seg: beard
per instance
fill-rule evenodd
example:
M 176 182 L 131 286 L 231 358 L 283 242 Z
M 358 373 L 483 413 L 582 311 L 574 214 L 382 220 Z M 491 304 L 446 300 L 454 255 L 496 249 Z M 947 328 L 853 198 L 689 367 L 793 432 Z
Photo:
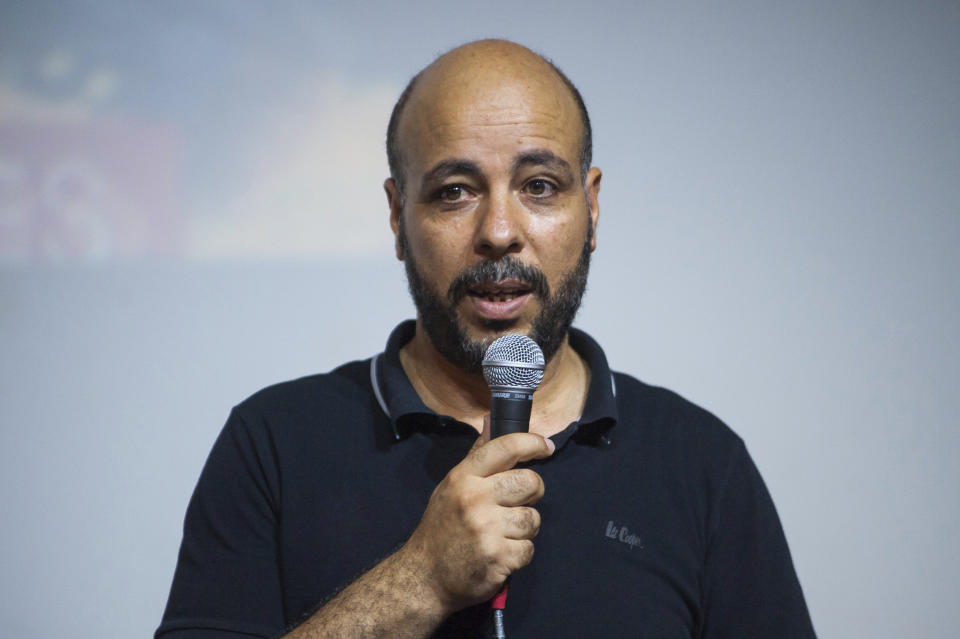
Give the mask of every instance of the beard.
M 590 262 L 592 227 L 588 226 L 588 232 L 576 265 L 561 280 L 555 292 L 551 292 L 545 276 L 539 268 L 522 262 L 509 255 L 496 260 L 486 260 L 462 270 L 451 283 L 445 296 L 438 295 L 426 284 L 407 244 L 402 223 L 399 234 L 409 289 L 426 333 L 437 351 L 458 368 L 469 373 L 479 373 L 482 369 L 482 361 L 489 345 L 497 336 L 475 339 L 470 338 L 459 317 L 457 307 L 471 287 L 511 279 L 519 280 L 540 300 L 541 308 L 535 318 L 527 335 L 539 345 L 547 363 L 561 347 L 579 308 L 585 291 Z M 483 320 L 484 327 L 498 334 L 508 332 L 518 320 Z

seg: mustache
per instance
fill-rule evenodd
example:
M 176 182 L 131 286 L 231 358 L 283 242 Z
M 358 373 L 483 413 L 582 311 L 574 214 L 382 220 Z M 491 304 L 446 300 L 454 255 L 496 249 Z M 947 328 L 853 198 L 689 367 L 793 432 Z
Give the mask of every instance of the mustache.
M 511 256 L 506 256 L 497 260 L 486 259 L 461 271 L 450 284 L 447 294 L 452 304 L 457 304 L 467 295 L 469 288 L 484 284 L 494 284 L 507 279 L 516 279 L 542 299 L 549 299 L 550 294 L 549 287 L 545 276 L 539 268 L 522 262 Z

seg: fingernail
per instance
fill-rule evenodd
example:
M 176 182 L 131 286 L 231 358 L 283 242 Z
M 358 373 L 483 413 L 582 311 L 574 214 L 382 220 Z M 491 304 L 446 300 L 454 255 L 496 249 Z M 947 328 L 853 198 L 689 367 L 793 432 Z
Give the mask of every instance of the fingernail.
M 550 453 L 552 455 L 555 450 L 556 446 L 554 442 L 549 438 L 545 438 L 546 443 Z

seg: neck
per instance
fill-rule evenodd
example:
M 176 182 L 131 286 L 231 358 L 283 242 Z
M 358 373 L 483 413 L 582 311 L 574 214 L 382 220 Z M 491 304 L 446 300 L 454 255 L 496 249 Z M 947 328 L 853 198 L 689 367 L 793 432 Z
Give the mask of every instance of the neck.
M 435 348 L 418 318 L 416 332 L 413 339 L 400 350 L 400 360 L 405 372 L 424 404 L 439 414 L 448 415 L 475 428 L 479 432 L 482 428 L 483 416 L 489 413 L 490 393 L 482 374 L 465 372 L 452 364 Z M 534 395 L 530 431 L 549 436 L 561 431 L 581 414 L 585 402 L 590 372 L 584 361 L 569 345 L 567 338 L 547 364 L 542 381 Z

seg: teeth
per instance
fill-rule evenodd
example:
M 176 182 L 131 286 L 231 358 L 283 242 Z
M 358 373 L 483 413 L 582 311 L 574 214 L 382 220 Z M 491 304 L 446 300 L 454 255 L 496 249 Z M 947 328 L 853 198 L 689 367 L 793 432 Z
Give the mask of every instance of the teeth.
M 471 294 L 492 302 L 508 302 L 526 293 L 526 291 L 518 290 L 490 290 L 476 289 L 470 292 Z

